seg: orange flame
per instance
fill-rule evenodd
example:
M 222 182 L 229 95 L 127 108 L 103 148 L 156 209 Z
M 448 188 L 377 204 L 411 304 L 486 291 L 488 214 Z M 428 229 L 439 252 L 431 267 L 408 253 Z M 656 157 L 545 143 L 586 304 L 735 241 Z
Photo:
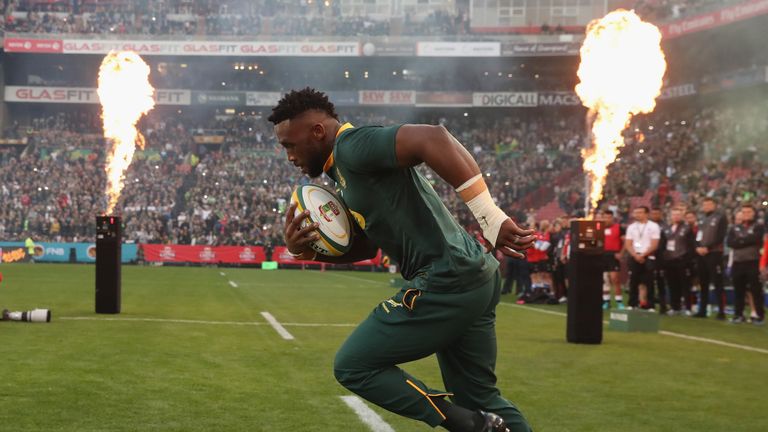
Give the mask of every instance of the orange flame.
M 586 37 L 580 50 L 581 61 L 577 74 L 581 82 L 574 89 L 588 110 L 587 121 L 591 123 L 592 147 L 582 151 L 583 165 L 590 178 L 590 204 L 594 208 L 602 197 L 609 165 L 615 160 L 624 142 L 622 134 L 634 114 L 651 112 L 656 107 L 655 99 L 659 97 L 666 68 L 665 57 L 660 45 L 661 33 L 657 27 L 640 19 L 634 12 L 619 9 L 610 13 L 601 19 L 592 21 L 588 26 Z
M 112 52 L 105 57 L 100 66 L 97 91 L 102 107 L 102 114 L 104 137 L 113 143 L 106 160 L 107 185 L 106 192 L 109 201 L 106 214 L 112 214 L 123 188 L 124 172 L 131 163 L 137 144 L 141 150 L 144 146 L 144 138 L 135 127 L 140 118 L 154 107 L 153 94 L 154 90 L 149 81 L 150 68 L 139 55 L 133 52 Z

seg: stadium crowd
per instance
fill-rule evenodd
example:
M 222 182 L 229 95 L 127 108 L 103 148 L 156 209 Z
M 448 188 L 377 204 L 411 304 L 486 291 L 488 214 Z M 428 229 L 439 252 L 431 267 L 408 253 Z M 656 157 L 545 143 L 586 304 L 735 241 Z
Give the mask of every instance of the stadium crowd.
M 283 215 L 293 185 L 311 181 L 289 164 L 272 137 L 272 126 L 258 115 L 217 116 L 203 122 L 155 112 L 141 123 L 148 147 L 138 153 L 127 173 L 119 207 L 124 218 L 128 242 L 218 245 L 282 245 Z M 626 144 L 610 171 L 601 216 L 610 212 L 622 233 L 635 218 L 637 208 L 652 207 L 651 217 L 664 229 L 673 213 L 687 212 L 687 222 L 695 225 L 707 200 L 714 199 L 727 226 L 734 227 L 744 204 L 754 204 L 756 221 L 764 221 L 768 208 L 768 162 L 760 144 L 768 132 L 768 120 L 757 114 L 764 106 L 757 104 L 744 108 L 709 108 L 689 113 L 663 109 L 633 121 L 626 134 Z M 585 137 L 579 131 L 584 120 L 580 111 L 557 110 L 557 115 L 489 116 L 459 113 L 401 118 L 406 113 L 356 112 L 341 118 L 354 124 L 385 124 L 413 121 L 445 125 L 476 158 L 500 206 L 519 222 L 536 228 L 539 242 L 526 261 L 507 261 L 507 293 L 515 283 L 521 301 L 536 301 L 536 294 L 548 293 L 548 300 L 565 297 L 569 217 L 583 215 L 583 177 L 579 153 Z M 105 209 L 103 167 L 106 148 L 95 113 L 76 111 L 33 121 L 26 127 L 13 123 L 4 136 L 29 139 L 27 146 L 0 147 L 0 239 L 15 240 L 30 236 L 37 241 L 75 241 L 91 239 L 94 233 L 93 217 Z M 420 168 L 461 224 L 476 235 L 479 231 L 476 222 L 450 186 L 439 180 L 428 168 Z M 630 299 L 634 306 L 655 307 L 652 293 Z M 722 239 L 721 254 L 734 249 Z M 313 181 L 329 182 L 325 177 Z
M 306 180 L 287 163 L 272 139 L 271 125 L 257 116 L 239 115 L 192 125 L 172 116 L 151 115 L 143 126 L 148 146 L 138 153 L 126 176 L 126 187 L 121 200 L 130 239 L 142 242 L 208 244 L 244 244 L 280 241 L 280 216 L 292 185 Z M 669 208 L 675 203 L 686 202 L 697 205 L 705 195 L 717 197 L 730 210 L 746 200 L 760 203 L 766 199 L 766 165 L 759 161 L 755 147 L 737 151 L 729 137 L 735 129 L 743 136 L 757 137 L 766 132 L 766 120 L 747 122 L 742 112 L 709 110 L 698 112 L 683 120 L 659 114 L 637 120 L 628 131 L 627 146 L 613 167 L 606 188 L 604 207 L 613 210 L 619 220 L 629 221 L 631 209 L 639 203 Z M 4 150 L 0 164 L 2 195 L 0 236 L 7 239 L 20 235 L 22 231 L 31 231 L 39 240 L 81 238 L 91 233 L 91 217 L 103 207 L 102 194 L 105 179 L 101 171 L 105 149 L 97 118 L 80 113 L 35 120 L 26 131 L 17 125 L 6 132 L 11 136 L 27 135 L 31 142 L 23 152 Z M 551 216 L 576 213 L 583 208 L 583 177 L 580 171 L 579 150 L 583 142 L 580 115 L 563 112 L 558 116 L 531 116 L 526 118 L 447 115 L 443 117 L 423 116 L 414 120 L 446 126 L 475 156 L 502 207 L 517 218 L 533 224 L 536 210 L 555 198 L 559 206 Z M 472 226 L 472 218 L 449 187 L 426 169 L 425 173 L 464 226 Z M 392 114 L 356 114 L 345 118 L 355 124 L 390 123 L 407 120 Z M 221 134 L 221 145 L 196 143 L 196 136 Z M 700 157 L 704 154 L 721 155 L 714 159 Z M 713 125 L 730 124 L 733 131 Z
M 6 31 L 21 33 L 56 34 L 117 34 L 190 36 L 194 35 L 241 36 L 267 35 L 278 36 L 364 36 L 411 35 L 419 36 L 468 34 L 472 32 L 466 5 L 451 11 L 438 10 L 418 20 L 408 14 L 400 21 L 393 22 L 357 16 L 343 16 L 338 1 L 309 0 L 301 2 L 285 2 L 274 0 L 231 0 L 224 2 L 209 0 L 192 2 L 151 0 L 102 2 L 85 0 L 78 2 L 46 2 L 19 0 L 10 0 L 0 12 L 4 17 L 3 26 Z M 645 18 L 655 21 L 664 21 L 682 18 L 737 2 L 733 0 L 727 2 L 711 0 L 638 0 L 626 2 L 626 7 L 633 8 Z M 583 30 L 572 27 L 552 26 L 541 22 L 540 32 L 551 34 Z
M 292 186 L 307 179 L 290 166 L 272 140 L 271 125 L 258 117 L 243 115 L 224 120 L 212 120 L 203 126 L 193 128 L 150 116 L 144 127 L 147 145 L 128 170 L 120 205 L 126 217 L 126 231 L 130 239 L 141 242 L 207 244 L 249 244 L 281 241 L 281 213 Z M 39 240 L 70 240 L 90 233 L 90 219 L 104 203 L 91 197 L 101 197 L 104 183 L 102 172 L 105 145 L 98 134 L 98 121 L 79 114 L 36 120 L 26 133 L 17 126 L 8 131 L 11 136 L 29 135 L 30 145 L 20 154 L 5 153 L 0 169 L 3 181 L 3 212 L 9 212 L 0 236 L 7 238 L 29 231 Z M 577 162 L 580 137 L 572 132 L 579 120 L 562 118 L 556 120 L 467 117 L 460 115 L 438 118 L 424 117 L 419 121 L 444 124 L 465 144 L 478 160 L 503 206 L 512 211 L 519 211 L 521 200 L 556 177 L 571 171 Z M 446 185 L 425 169 L 425 174 L 446 198 L 448 204 L 463 223 L 470 224 L 471 218 Z M 37 191 L 38 177 L 17 174 L 35 171 L 57 172 L 51 188 L 66 185 L 62 191 Z M 74 221 L 66 206 L 56 205 L 52 198 L 55 193 L 67 195 L 67 201 L 88 202 L 88 206 L 78 206 L 82 214 Z M 358 114 L 346 118 L 355 124 L 392 123 L 396 118 L 373 114 Z M 195 145 L 195 135 L 215 136 L 220 133 L 222 145 Z M 77 230 L 51 230 L 51 223 L 68 218 Z M 86 133 L 68 132 L 67 118 L 77 123 Z M 87 179 L 87 185 L 80 187 L 81 178 Z
M 342 16 L 339 2 L 312 1 L 290 3 L 272 0 L 218 2 L 211 0 L 194 2 L 136 1 L 113 2 L 109 4 L 84 1 L 76 8 L 67 2 L 47 3 L 22 1 L 10 1 L 4 12 L 4 28 L 10 32 L 51 34 L 56 33 L 99 34 L 247 36 L 260 35 L 287 36 L 380 36 L 393 34 L 404 35 L 456 35 L 469 33 L 469 23 L 466 13 L 436 10 L 422 19 L 414 20 L 409 14 L 397 26 L 396 32 L 390 28 L 390 21 L 370 19 L 360 16 Z
M 84 241 L 93 237 L 93 218 L 104 211 L 105 175 L 103 171 L 104 143 L 99 134 L 66 132 L 53 129 L 36 130 L 30 137 L 30 143 L 24 151 L 5 150 L 0 159 L 0 191 L 4 203 L 0 207 L 0 235 L 4 238 L 17 237 L 26 232 L 41 240 Z M 126 178 L 127 186 L 120 200 L 124 214 L 129 215 L 127 228 L 134 232 L 137 239 L 150 240 L 143 233 L 150 228 L 153 217 L 163 215 L 170 217 L 181 178 L 172 174 L 179 166 L 175 157 L 152 150 L 138 153 Z

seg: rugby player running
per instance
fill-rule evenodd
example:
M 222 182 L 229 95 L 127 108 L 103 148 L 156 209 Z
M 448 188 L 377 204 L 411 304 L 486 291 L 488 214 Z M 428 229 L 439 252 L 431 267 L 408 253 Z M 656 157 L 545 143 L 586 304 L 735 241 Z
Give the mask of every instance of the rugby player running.
M 532 429 L 520 411 L 500 394 L 496 386 L 495 366 L 497 351 L 495 331 L 495 309 L 500 297 L 499 261 L 457 223 L 427 180 L 414 168 L 424 162 L 455 189 L 479 222 L 484 238 L 508 256 L 517 258 L 536 241 L 532 230 L 521 229 L 493 201 L 478 166 L 466 149 L 442 126 L 404 124 L 390 127 L 341 125 L 333 105 L 324 93 L 307 88 L 286 94 L 273 109 L 269 119 L 289 161 L 312 179 L 325 173 L 336 182 L 337 191 L 357 222 L 352 250 L 339 258 L 318 255 L 307 244 L 317 239 L 316 224 L 300 228 L 308 211 L 294 217 L 295 203 L 287 211 L 284 236 L 289 252 L 298 259 L 337 263 L 349 263 L 372 258 L 380 247 L 400 268 L 407 287 L 375 307 L 369 316 L 355 329 L 335 355 L 334 376 L 346 389 L 394 413 L 454 432 L 527 432 Z M 446 391 L 436 390 L 396 366 L 432 355 L 436 354 Z

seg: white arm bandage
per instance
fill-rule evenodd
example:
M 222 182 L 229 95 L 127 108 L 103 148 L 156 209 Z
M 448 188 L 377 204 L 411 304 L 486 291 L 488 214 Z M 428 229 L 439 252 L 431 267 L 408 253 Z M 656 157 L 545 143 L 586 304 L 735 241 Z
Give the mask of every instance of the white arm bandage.
M 497 242 L 499 233 L 502 223 L 509 218 L 494 202 L 483 179 L 482 174 L 478 174 L 467 181 L 456 189 L 471 211 L 478 222 L 483 232 L 483 236 L 495 246 Z

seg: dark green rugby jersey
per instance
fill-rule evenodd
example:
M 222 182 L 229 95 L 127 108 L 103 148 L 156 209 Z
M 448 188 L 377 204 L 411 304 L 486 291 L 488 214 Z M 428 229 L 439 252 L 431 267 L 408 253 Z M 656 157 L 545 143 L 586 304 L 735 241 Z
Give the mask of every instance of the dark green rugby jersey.
M 381 127 L 373 126 L 354 128 L 346 124 L 337 136 L 333 152 L 325 167 L 326 173 L 336 181 L 340 195 L 367 236 L 400 266 L 403 277 L 417 288 L 432 291 L 465 291 L 481 285 L 493 276 L 499 264 L 491 254 L 485 253 L 485 248 L 462 228 L 452 216 L 428 181 L 413 168 L 398 168 L 395 151 L 395 137 L 400 126 Z

